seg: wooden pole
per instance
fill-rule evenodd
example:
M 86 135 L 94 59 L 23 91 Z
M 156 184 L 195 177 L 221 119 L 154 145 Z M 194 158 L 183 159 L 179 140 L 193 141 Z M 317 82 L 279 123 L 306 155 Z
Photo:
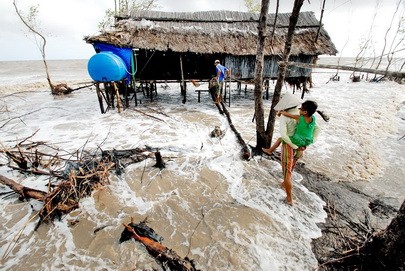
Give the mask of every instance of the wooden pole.
M 111 106 L 110 98 L 110 94 L 109 87 L 108 83 L 105 82 L 104 84 L 103 82 L 105 94 L 106 96 L 107 108 Z
M 131 66 L 132 84 L 134 92 L 135 106 L 139 105 L 138 104 L 137 97 L 136 82 L 135 78 L 135 74 L 137 70 L 136 61 L 136 53 L 134 49 L 132 50 L 131 59 Z
M 180 54 L 180 62 L 181 78 L 181 95 L 183 95 L 183 100 L 182 102 L 183 104 L 186 103 L 186 86 L 185 82 L 184 77 L 183 67 L 182 54 Z
M 129 106 L 129 97 L 128 97 L 129 95 L 128 90 L 128 86 L 125 81 L 124 79 L 123 81 L 122 81 L 125 87 L 125 95 L 124 93 L 125 99 L 125 107 L 128 108 Z
M 117 100 L 117 107 L 118 113 L 121 113 L 120 101 L 120 97 L 119 92 L 117 86 L 115 82 L 112 82 L 115 92 Z
M 98 81 L 96 84 L 96 90 L 99 103 L 101 112 L 103 114 L 105 113 L 102 99 L 101 91 L 99 85 Z
M 230 108 L 231 104 L 231 81 L 232 83 L 231 78 L 231 70 L 229 70 L 229 96 L 228 105 Z

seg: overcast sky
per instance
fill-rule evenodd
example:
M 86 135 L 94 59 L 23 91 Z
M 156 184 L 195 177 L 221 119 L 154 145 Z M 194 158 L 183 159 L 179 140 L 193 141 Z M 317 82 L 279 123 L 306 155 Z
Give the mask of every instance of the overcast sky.
M 17 4 L 20 10 L 27 14 L 29 5 L 39 5 L 39 13 L 37 17 L 40 27 L 40 32 L 47 37 L 46 59 L 89 59 L 94 53 L 93 47 L 83 41 L 83 36 L 96 34 L 98 30 L 98 23 L 103 19 L 105 11 L 109 8 L 114 10 L 114 0 L 17 0 Z M 377 0 L 326 0 L 323 23 L 341 56 L 355 56 L 359 50 L 360 40 L 368 36 L 377 5 Z M 14 9 L 13 0 L 1 0 L 0 5 L 0 61 L 7 60 L 38 60 L 42 58 L 31 34 L 27 30 L 18 17 Z M 161 11 L 191 11 L 224 10 L 247 11 L 243 0 L 157 0 Z M 385 32 L 389 26 L 395 10 L 396 4 L 399 0 L 379 0 L 380 3 L 373 32 L 374 39 L 379 42 L 376 46 L 376 52 L 381 53 Z M 301 11 L 313 11 L 319 21 L 322 4 L 322 0 L 306 0 Z M 281 0 L 280 12 L 291 12 L 294 0 Z M 270 13 L 275 11 L 275 0 L 270 0 Z M 392 28 L 396 29 L 398 22 L 394 22 Z

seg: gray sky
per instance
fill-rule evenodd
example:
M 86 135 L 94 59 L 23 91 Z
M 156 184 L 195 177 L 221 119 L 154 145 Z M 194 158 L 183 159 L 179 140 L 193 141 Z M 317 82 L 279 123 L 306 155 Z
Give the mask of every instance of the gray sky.
M 83 36 L 96 34 L 98 30 L 98 23 L 103 19 L 105 10 L 114 8 L 114 0 L 18 0 L 17 4 L 20 10 L 27 13 L 30 5 L 39 5 L 38 21 L 40 26 L 40 32 L 47 37 L 46 59 L 89 59 L 94 53 L 93 47 L 83 41 Z M 355 56 L 359 50 L 361 39 L 367 37 L 371 27 L 376 8 L 377 0 L 326 0 L 323 23 L 326 29 L 339 52 L 343 56 Z M 42 59 L 33 37 L 19 19 L 12 4 L 13 0 L 1 0 L 0 5 L 0 61 L 7 60 L 33 60 Z M 247 11 L 243 0 L 188 0 L 184 1 L 178 0 L 157 0 L 163 11 L 191 11 L 224 10 Z M 377 54 L 381 53 L 385 32 L 389 25 L 394 14 L 396 3 L 400 0 L 379 0 L 380 4 L 378 10 L 374 27 L 372 32 L 376 43 L 375 47 Z M 304 2 L 301 11 L 313 11 L 319 21 L 321 9 L 322 0 L 312 0 Z M 280 12 L 292 12 L 293 0 L 281 0 Z M 275 0 L 270 0 L 270 13 L 275 11 Z M 396 29 L 398 22 L 394 22 L 392 28 Z M 403 12 L 403 5 L 399 12 Z

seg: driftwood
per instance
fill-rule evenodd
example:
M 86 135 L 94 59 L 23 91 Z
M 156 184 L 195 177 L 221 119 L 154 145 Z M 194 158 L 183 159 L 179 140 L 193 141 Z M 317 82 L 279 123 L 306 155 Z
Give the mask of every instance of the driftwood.
M 130 164 L 139 162 L 151 157 L 150 152 L 146 149 L 137 148 L 128 150 L 119 150 L 103 151 L 99 154 L 82 153 L 77 159 L 66 159 L 61 155 L 41 151 L 37 148 L 47 149 L 51 149 L 55 152 L 61 151 L 46 145 L 42 142 L 24 143 L 27 139 L 12 148 L 0 149 L 0 153 L 3 153 L 7 157 L 9 161 L 7 166 L 11 169 L 26 173 L 51 176 L 47 188 L 47 192 L 23 186 L 17 182 L 4 176 L 0 175 L 0 183 L 7 186 L 20 196 L 21 200 L 32 198 L 44 202 L 43 206 L 39 212 L 39 221 L 37 227 L 43 222 L 47 223 L 56 218 L 60 219 L 64 215 L 79 207 L 79 199 L 89 196 L 95 189 L 108 183 L 108 178 L 111 170 L 115 169 L 116 174 L 121 174 L 124 167 Z M 62 169 L 56 170 L 50 169 L 63 163 L 65 165 Z M 70 158 L 75 157 L 75 154 L 68 154 Z
M 210 136 L 213 137 L 221 139 L 225 134 L 225 132 L 221 130 L 222 129 L 218 126 L 214 126 L 216 127 L 211 131 Z
M 154 167 L 159 167 L 157 168 L 161 169 L 165 168 L 165 164 L 163 160 L 160 152 L 158 150 L 156 153 L 155 151 L 156 165 L 155 163 Z
M 63 83 L 59 83 L 60 84 L 53 85 L 52 83 L 51 87 L 53 96 L 54 95 L 62 95 L 69 94 L 74 91 L 74 90 L 67 85 L 68 84 Z
M 13 180 L 6 177 L 2 175 L 0 175 L 0 183 L 1 183 L 9 187 L 15 192 L 19 194 L 21 200 L 31 198 L 38 199 L 36 200 L 42 201 L 46 198 L 47 194 L 46 192 L 26 187 L 18 183 Z
M 164 270 L 189 271 L 198 271 L 195 266 L 193 261 L 187 258 L 182 258 L 174 251 L 161 244 L 161 240 L 164 238 L 159 237 L 153 230 L 147 226 L 145 221 L 141 222 L 138 224 L 133 223 L 133 219 L 131 218 L 131 224 L 124 224 L 124 230 L 121 235 L 120 242 L 128 241 L 131 237 L 144 245 L 148 252 L 160 262 Z
M 222 105 L 222 110 L 226 116 L 231 129 L 235 134 L 237 138 L 239 143 L 242 147 L 242 155 L 243 159 L 248 160 L 251 156 L 251 154 L 249 146 L 247 145 L 242 137 L 233 124 L 231 119 L 229 111 L 226 108 L 223 102 L 219 103 Z

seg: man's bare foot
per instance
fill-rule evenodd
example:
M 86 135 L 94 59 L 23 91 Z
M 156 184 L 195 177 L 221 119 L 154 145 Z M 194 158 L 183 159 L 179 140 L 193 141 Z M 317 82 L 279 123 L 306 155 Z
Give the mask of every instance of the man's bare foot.
M 270 148 L 262 148 L 262 151 L 267 154 L 270 155 L 272 154 L 272 151 L 270 151 Z
M 286 201 L 286 203 L 292 206 L 293 204 L 292 198 L 288 199 L 290 198 L 287 196 Z

